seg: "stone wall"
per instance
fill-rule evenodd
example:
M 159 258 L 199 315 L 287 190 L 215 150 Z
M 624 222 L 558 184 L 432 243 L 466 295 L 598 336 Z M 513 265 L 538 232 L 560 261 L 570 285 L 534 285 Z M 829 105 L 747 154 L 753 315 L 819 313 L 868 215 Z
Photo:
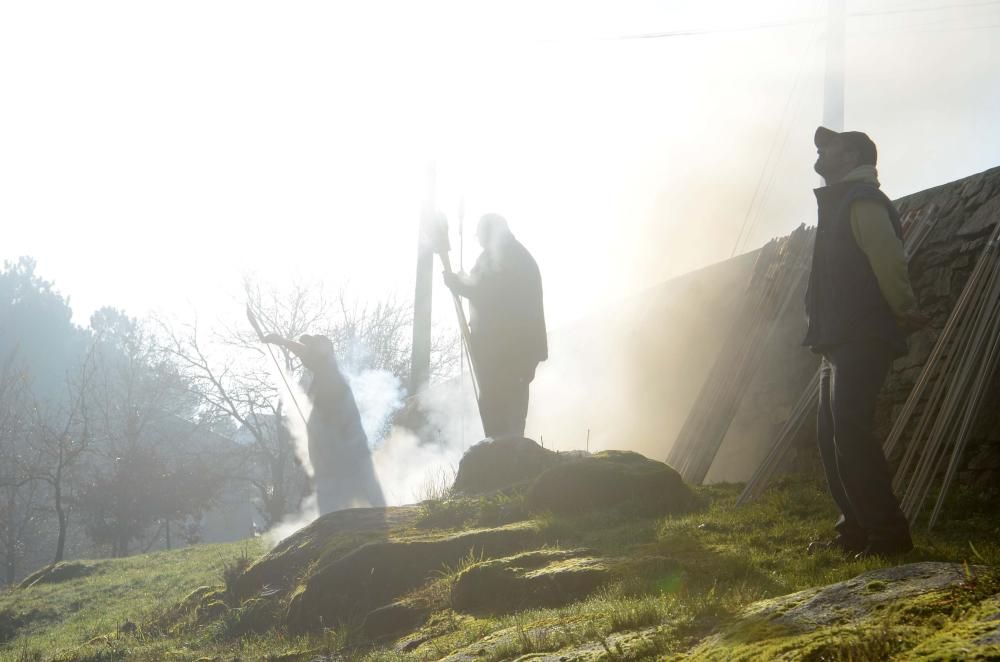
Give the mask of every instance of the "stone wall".
M 909 338 L 910 353 L 896 362 L 885 386 L 877 415 L 879 433 L 887 434 L 914 384 L 972 271 L 979 255 L 996 223 L 1000 221 L 1000 168 L 994 168 L 973 176 L 901 198 L 896 202 L 904 221 L 917 222 L 923 215 L 934 221 L 930 233 L 910 263 L 911 279 L 922 310 L 933 319 L 928 327 Z M 964 480 L 979 481 L 1000 477 L 1000 379 L 995 379 L 966 454 Z

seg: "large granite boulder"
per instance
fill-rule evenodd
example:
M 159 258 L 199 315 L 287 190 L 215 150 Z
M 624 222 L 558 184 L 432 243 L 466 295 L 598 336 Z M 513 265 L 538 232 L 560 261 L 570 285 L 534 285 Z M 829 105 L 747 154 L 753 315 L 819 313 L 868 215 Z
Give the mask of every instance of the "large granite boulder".
M 637 453 L 626 451 L 605 451 L 591 456 L 575 457 L 562 461 L 547 469 L 536 478 L 527 494 L 528 507 L 535 511 L 549 511 L 560 514 L 575 514 L 614 507 L 623 508 L 634 514 L 656 516 L 689 512 L 698 506 L 698 499 L 676 471 L 664 463 L 649 459 Z
M 525 485 L 559 460 L 558 454 L 542 447 L 532 440 L 523 438 L 503 438 L 495 440 L 489 438 L 471 447 L 462 457 L 453 487 L 454 493 L 462 495 L 472 495 L 489 493 L 516 485 Z

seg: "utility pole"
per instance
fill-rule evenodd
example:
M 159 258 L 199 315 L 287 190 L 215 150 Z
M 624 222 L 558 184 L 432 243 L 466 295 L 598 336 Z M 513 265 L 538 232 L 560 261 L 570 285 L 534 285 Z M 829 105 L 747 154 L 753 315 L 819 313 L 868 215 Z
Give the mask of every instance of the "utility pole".
M 465 199 L 464 194 L 460 197 L 458 211 L 459 260 L 459 271 L 464 274 L 464 227 L 465 205 Z M 466 412 L 465 401 L 462 400 L 460 423 L 460 433 L 461 445 L 464 454 L 466 448 L 465 438 L 466 418 Z M 465 364 L 466 362 L 464 345 L 463 344 L 459 354 L 460 374 L 460 383 L 461 392 L 465 393 Z M 460 305 L 464 306 L 459 299 Z
M 826 68 L 824 90 L 823 126 L 838 132 L 844 129 L 845 52 L 846 0 L 828 0 L 828 17 L 826 35 Z
M 427 190 L 420 218 L 420 226 L 418 234 L 417 259 L 414 302 L 411 368 L 409 390 L 411 396 L 420 392 L 429 380 L 431 339 L 432 310 L 433 263 L 434 251 L 430 240 L 436 209 L 435 201 L 436 177 L 436 168 L 433 162 L 427 167 Z

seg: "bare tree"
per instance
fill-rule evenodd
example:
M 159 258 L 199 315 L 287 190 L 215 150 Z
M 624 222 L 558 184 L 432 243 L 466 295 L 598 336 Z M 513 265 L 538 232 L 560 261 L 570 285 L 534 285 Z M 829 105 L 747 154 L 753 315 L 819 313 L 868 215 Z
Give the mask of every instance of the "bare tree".
M 51 488 L 52 507 L 57 517 L 58 532 L 53 563 L 61 562 L 64 558 L 69 524 L 69 518 L 66 489 L 70 474 L 90 447 L 92 437 L 88 423 L 87 397 L 95 371 L 93 360 L 95 344 L 91 346 L 77 374 L 67 376 L 68 403 L 35 400 L 32 408 L 33 420 L 33 436 L 37 450 L 37 458 L 31 470 L 32 477 L 45 483 Z
M 296 484 L 304 483 L 304 473 L 297 467 L 290 432 L 283 422 L 285 405 L 280 398 L 273 372 L 268 369 L 268 351 L 250 327 L 226 327 L 206 339 L 196 321 L 173 329 L 161 323 L 169 342 L 169 349 L 206 406 L 208 415 L 229 417 L 239 425 L 239 434 L 249 436 L 248 452 L 242 465 L 243 477 L 253 485 L 260 501 L 259 511 L 264 520 L 264 528 L 269 528 L 298 507 L 305 489 L 296 490 Z M 298 285 L 283 296 L 275 292 L 265 292 L 248 280 L 245 285 L 249 308 L 268 330 L 290 337 L 296 337 L 320 325 L 327 312 L 326 300 L 321 291 L 315 292 Z M 280 349 L 276 357 L 283 372 L 291 377 L 301 369 L 298 359 L 289 352 Z M 257 466 L 263 467 L 263 472 L 254 471 Z M 300 412 L 294 411 L 289 414 L 297 417 Z
M 302 377 L 300 360 L 286 349 L 263 345 L 249 324 L 226 327 L 206 337 L 196 321 L 179 328 L 160 323 L 170 341 L 168 347 L 211 412 L 234 420 L 250 441 L 247 465 L 260 465 L 267 470 L 261 475 L 248 470 L 246 477 L 257 490 L 266 527 L 274 525 L 286 514 L 296 510 L 303 495 L 301 471 L 296 466 L 293 445 L 284 417 L 299 417 L 295 404 L 283 403 L 279 396 L 281 377 L 270 367 L 273 355 L 286 379 L 297 381 Z M 354 372 L 370 369 L 385 369 L 404 381 L 408 370 L 412 309 L 390 298 L 366 303 L 351 298 L 343 287 L 331 298 L 321 286 L 296 283 L 286 290 L 266 289 L 253 279 L 244 279 L 244 290 L 248 308 L 265 331 L 293 339 L 307 333 L 328 335 L 343 366 Z M 444 377 L 454 374 L 458 359 L 458 335 L 438 334 L 432 358 L 432 374 Z
M 293 339 L 304 333 L 321 334 L 329 337 L 341 362 L 355 372 L 368 369 L 389 371 L 405 384 L 409 375 L 413 316 L 412 304 L 403 304 L 393 296 L 372 300 L 363 300 L 351 296 L 347 285 L 340 287 L 331 297 L 321 285 L 310 286 L 295 282 L 287 291 L 267 290 L 251 279 L 244 279 L 244 289 L 249 307 L 265 329 Z M 458 332 L 447 326 L 435 330 L 432 340 L 431 365 L 431 380 L 449 379 L 458 368 L 460 344 Z M 264 354 L 255 335 L 249 328 L 241 329 L 227 329 L 223 338 L 231 346 Z M 298 369 L 297 359 L 286 350 L 282 350 L 287 370 L 292 373 Z
M 18 563 L 26 552 L 26 537 L 35 522 L 41 496 L 40 491 L 32 475 L 32 468 L 35 464 L 33 450 L 27 441 L 29 432 L 29 395 L 30 387 L 27 374 L 17 363 L 17 349 L 10 352 L 0 367 L 0 490 L 0 545 L 4 558 L 4 580 L 9 586 L 16 580 Z
M 116 555 L 127 555 L 130 542 L 145 533 L 150 517 L 163 511 L 143 495 L 153 495 L 151 476 L 166 474 L 167 456 L 176 456 L 183 445 L 201 426 L 196 422 L 200 398 L 161 344 L 144 325 L 113 309 L 104 308 L 96 313 L 90 322 L 94 332 L 93 369 L 81 391 L 79 404 L 88 447 L 94 458 L 86 484 L 81 489 L 80 505 L 87 519 L 88 531 L 96 542 L 110 542 Z M 51 438 L 58 439 L 70 427 L 55 431 Z

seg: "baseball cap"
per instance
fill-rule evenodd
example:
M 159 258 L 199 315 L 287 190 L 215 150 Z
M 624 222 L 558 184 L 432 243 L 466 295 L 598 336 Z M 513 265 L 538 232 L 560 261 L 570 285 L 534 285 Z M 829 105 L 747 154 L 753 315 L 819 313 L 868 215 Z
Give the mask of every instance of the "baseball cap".
M 813 143 L 818 147 L 826 146 L 835 140 L 840 140 L 849 149 L 858 153 L 861 164 L 870 165 L 876 165 L 877 159 L 877 150 L 875 144 L 866 133 L 855 131 L 837 132 L 821 126 L 816 129 Z

